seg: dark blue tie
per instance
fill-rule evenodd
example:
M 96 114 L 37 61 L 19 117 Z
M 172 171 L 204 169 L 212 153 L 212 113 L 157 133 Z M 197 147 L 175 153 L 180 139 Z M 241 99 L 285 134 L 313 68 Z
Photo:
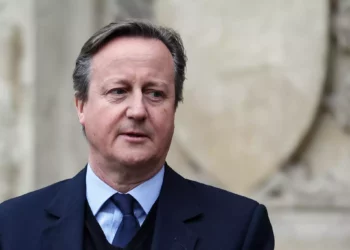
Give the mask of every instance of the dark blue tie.
M 134 214 L 134 204 L 136 201 L 131 195 L 127 194 L 123 194 L 117 193 L 111 197 L 111 199 L 115 205 L 119 208 L 123 216 L 121 223 L 115 235 L 113 240 L 112 245 L 123 248 L 128 244 L 135 235 L 138 230 L 140 226 L 137 219 Z

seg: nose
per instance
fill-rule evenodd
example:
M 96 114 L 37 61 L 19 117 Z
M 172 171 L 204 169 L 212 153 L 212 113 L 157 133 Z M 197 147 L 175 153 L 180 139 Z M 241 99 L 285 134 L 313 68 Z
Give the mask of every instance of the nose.
M 132 119 L 140 121 L 145 120 L 145 119 L 147 115 L 147 111 L 144 102 L 142 93 L 134 93 L 130 99 L 128 100 L 130 100 L 127 111 L 126 112 L 126 116 L 130 119 Z

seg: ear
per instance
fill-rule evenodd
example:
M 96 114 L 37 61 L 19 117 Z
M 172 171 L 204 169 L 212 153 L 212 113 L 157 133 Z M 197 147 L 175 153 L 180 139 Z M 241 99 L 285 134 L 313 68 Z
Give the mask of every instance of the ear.
M 75 98 L 75 104 L 78 117 L 79 121 L 82 126 L 85 126 L 85 119 L 84 110 L 84 106 L 86 102 L 76 97 Z

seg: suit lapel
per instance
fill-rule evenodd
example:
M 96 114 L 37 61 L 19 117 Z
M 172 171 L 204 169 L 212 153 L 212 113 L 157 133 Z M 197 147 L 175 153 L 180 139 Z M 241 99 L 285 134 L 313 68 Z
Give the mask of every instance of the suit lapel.
M 170 167 L 166 166 L 165 171 L 164 179 L 158 202 L 157 218 L 155 227 L 152 250 L 161 250 L 165 249 L 174 250 L 194 250 L 198 237 L 189 227 L 187 223 L 191 220 L 192 222 L 202 214 L 198 203 L 196 199 L 196 190 L 190 185 L 188 181 L 173 171 Z
M 80 172 L 80 173 L 70 180 L 66 181 L 58 191 L 51 203 L 46 209 L 48 221 L 47 226 L 43 229 L 41 239 L 41 250 L 83 250 L 84 209 L 85 207 L 86 187 L 85 182 L 86 168 Z

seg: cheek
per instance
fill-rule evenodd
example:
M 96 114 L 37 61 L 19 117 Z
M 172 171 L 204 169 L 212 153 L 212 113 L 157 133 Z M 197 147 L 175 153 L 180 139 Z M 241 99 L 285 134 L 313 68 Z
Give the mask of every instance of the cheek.
M 105 105 L 107 106 L 97 106 L 89 112 L 87 116 L 86 125 L 90 130 L 94 132 L 95 136 L 98 135 L 105 135 L 110 133 L 114 133 L 117 128 L 118 128 L 118 124 L 120 119 L 120 110 L 117 109 L 117 107 L 109 106 Z
M 174 111 L 170 109 L 162 109 L 162 110 L 155 113 L 154 119 L 156 124 L 155 125 L 155 133 L 161 135 L 161 139 L 171 138 L 174 130 Z

